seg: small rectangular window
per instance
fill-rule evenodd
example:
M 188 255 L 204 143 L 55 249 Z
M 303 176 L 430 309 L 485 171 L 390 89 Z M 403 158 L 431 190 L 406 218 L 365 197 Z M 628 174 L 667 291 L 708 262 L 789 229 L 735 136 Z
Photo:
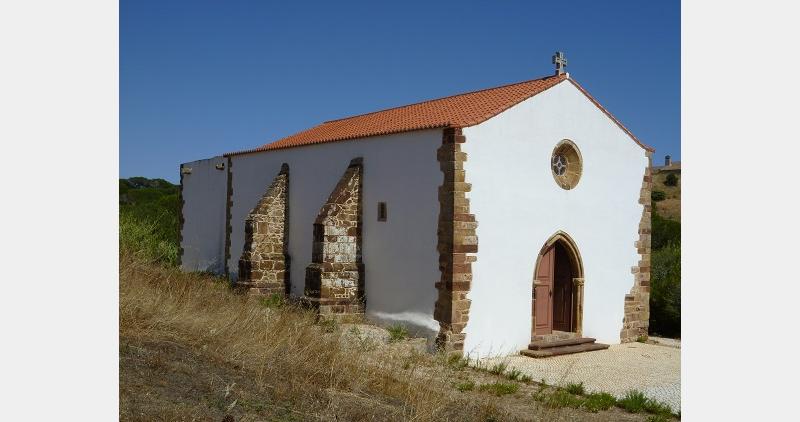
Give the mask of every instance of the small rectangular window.
M 387 221 L 387 207 L 386 202 L 379 202 L 378 205 L 378 221 Z

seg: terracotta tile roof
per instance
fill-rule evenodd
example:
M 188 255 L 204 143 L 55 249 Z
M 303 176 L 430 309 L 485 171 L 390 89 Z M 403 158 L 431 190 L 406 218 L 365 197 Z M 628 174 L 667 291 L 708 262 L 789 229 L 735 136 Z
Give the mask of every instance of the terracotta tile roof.
M 431 100 L 370 113 L 329 121 L 312 128 L 253 149 L 225 154 L 227 156 L 330 142 L 426 129 L 450 127 L 465 127 L 478 124 L 539 93 L 568 79 L 567 75 L 553 76 Z M 607 114 L 638 143 L 648 149 L 581 88 L 576 84 L 591 100 Z

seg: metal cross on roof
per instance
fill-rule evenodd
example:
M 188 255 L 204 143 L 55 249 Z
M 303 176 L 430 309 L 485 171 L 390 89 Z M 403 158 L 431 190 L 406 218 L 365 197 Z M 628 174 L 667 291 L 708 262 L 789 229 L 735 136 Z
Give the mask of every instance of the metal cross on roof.
M 552 63 L 556 65 L 555 75 L 560 75 L 565 73 L 564 69 L 567 65 L 567 60 L 564 55 L 564 53 L 559 51 L 555 53 L 552 57 Z

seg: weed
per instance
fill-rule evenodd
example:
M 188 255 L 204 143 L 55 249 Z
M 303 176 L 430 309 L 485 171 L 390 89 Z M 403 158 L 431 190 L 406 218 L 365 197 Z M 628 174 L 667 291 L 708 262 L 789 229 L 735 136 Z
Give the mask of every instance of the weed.
M 496 375 L 500 375 L 504 373 L 507 367 L 507 364 L 501 362 L 491 367 L 489 370 L 490 373 Z
M 515 383 L 494 382 L 490 384 L 483 384 L 478 387 L 480 391 L 488 392 L 497 396 L 501 396 L 509 394 L 515 394 L 519 389 L 519 385 Z
M 367 337 L 363 337 L 365 338 L 359 338 L 358 342 L 359 346 L 362 351 L 367 352 L 373 351 L 378 347 L 377 343 L 373 340 Z
M 644 394 L 640 392 L 635 390 L 631 390 L 626 393 L 625 397 L 617 401 L 617 405 L 623 409 L 631 413 L 639 413 L 643 411 L 647 405 L 649 400 Z
M 584 401 L 581 397 L 573 395 L 564 390 L 559 389 L 552 393 L 544 401 L 546 406 L 553 408 L 564 408 L 562 407 L 578 408 L 583 405 Z
M 246 410 L 250 410 L 258 412 L 262 412 L 266 409 L 268 405 L 261 401 L 242 399 L 238 399 L 238 403 L 242 408 Z
M 323 331 L 327 333 L 332 333 L 336 331 L 338 327 L 336 320 L 330 319 L 323 319 L 319 321 L 319 324 Z
M 519 381 L 523 382 L 528 383 L 532 382 L 532 378 L 531 376 L 527 374 L 524 374 L 519 377 Z
M 448 356 L 447 362 L 448 366 L 457 370 L 461 370 L 468 366 L 469 360 L 465 358 L 456 354 Z
M 636 342 L 643 343 L 647 343 L 647 342 L 649 338 L 647 335 L 641 335 L 637 337 Z
M 565 388 L 565 390 L 571 394 L 580 395 L 584 395 L 585 391 L 584 384 L 581 382 L 576 384 L 574 383 L 569 383 Z
M 665 404 L 647 397 L 642 393 L 636 390 L 630 390 L 623 399 L 617 400 L 617 405 L 629 412 L 634 413 L 639 413 L 643 411 L 651 414 L 668 416 L 672 414 L 670 407 Z
M 648 413 L 659 415 L 671 415 L 672 413 L 671 408 L 665 404 L 653 399 L 648 399 L 644 409 Z
M 513 370 L 509 370 L 506 374 L 507 378 L 513 381 L 519 381 L 522 377 L 523 375 L 521 371 L 517 369 L 511 369 Z
M 534 399 L 537 401 L 543 401 L 545 397 L 546 397 L 544 393 L 547 388 L 547 386 L 543 378 L 539 384 L 539 385 L 538 389 L 536 393 L 534 393 Z
M 260 299 L 260 304 L 267 308 L 280 308 L 285 305 L 285 301 L 284 296 L 276 293 L 266 297 Z
M 614 396 L 610 394 L 605 392 L 599 393 L 592 393 L 586 396 L 584 403 L 584 408 L 591 412 L 596 412 L 600 410 L 607 410 L 617 404 L 617 400 Z
M 470 391 L 474 390 L 475 386 L 475 382 L 471 380 L 467 380 L 469 381 L 458 383 L 454 386 L 458 391 L 463 392 Z
M 408 330 L 403 326 L 398 324 L 392 326 L 388 328 L 389 336 L 389 342 L 396 342 L 404 340 L 408 338 L 409 334 Z

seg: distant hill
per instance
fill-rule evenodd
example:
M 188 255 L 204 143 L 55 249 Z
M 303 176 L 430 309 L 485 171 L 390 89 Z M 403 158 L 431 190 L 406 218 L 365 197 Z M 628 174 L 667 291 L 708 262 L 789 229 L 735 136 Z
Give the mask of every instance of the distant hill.
M 163 179 L 150 179 L 143 177 L 132 177 L 127 179 L 119 179 L 119 197 L 120 205 L 127 204 L 134 204 L 148 202 L 164 196 L 177 195 L 179 187 Z

